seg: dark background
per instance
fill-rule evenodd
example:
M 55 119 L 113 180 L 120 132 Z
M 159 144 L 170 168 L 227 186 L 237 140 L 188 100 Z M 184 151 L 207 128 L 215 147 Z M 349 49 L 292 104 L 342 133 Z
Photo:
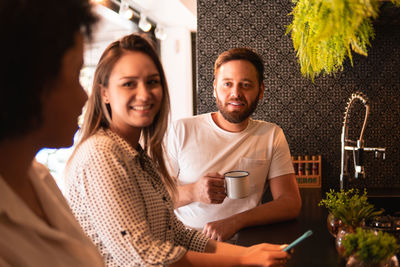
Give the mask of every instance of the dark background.
M 230 48 L 244 46 L 253 48 L 265 59 L 265 95 L 252 118 L 274 122 L 283 128 L 293 155 L 322 155 L 322 189 L 339 188 L 340 160 L 340 137 L 346 103 L 353 92 L 362 91 L 369 97 L 371 111 L 364 136 L 366 147 L 387 147 L 386 160 L 375 160 L 371 151 L 365 154 L 367 179 L 355 182 L 356 186 L 371 188 L 400 188 L 400 161 L 399 157 L 400 129 L 400 103 L 399 98 L 400 90 L 400 8 L 396 8 L 390 3 L 384 3 L 380 9 L 380 16 L 375 22 L 376 37 L 373 41 L 367 58 L 353 53 L 354 67 L 346 60 L 343 71 L 332 77 L 318 76 L 313 83 L 301 75 L 290 36 L 285 34 L 286 26 L 290 24 L 292 18 L 289 14 L 293 5 L 291 1 L 282 1 L 260 0 L 256 1 L 242 0 L 223 1 L 217 0 L 197 0 L 198 27 L 197 40 L 197 90 L 196 109 L 198 114 L 217 110 L 212 92 L 213 72 L 213 63 L 220 53 Z M 350 126 L 350 136 L 353 140 L 358 139 L 364 117 L 364 109 L 358 100 L 351 111 Z

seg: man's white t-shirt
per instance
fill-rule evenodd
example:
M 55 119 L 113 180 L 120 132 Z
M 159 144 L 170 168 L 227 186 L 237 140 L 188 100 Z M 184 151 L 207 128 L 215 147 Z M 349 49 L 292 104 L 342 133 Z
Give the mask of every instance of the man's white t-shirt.
M 273 123 L 250 119 L 247 128 L 240 132 L 228 132 L 218 127 L 211 117 L 211 113 L 191 117 L 178 120 L 172 124 L 169 131 L 166 144 L 167 154 L 167 164 L 171 176 L 177 177 L 181 185 L 193 183 L 206 174 L 212 172 L 223 173 L 234 170 L 242 170 L 250 172 L 250 195 L 242 199 L 231 199 L 227 198 L 220 204 L 209 204 L 194 202 L 175 210 L 177 217 L 189 228 L 202 229 L 206 223 L 222 219 L 255 207 L 260 204 L 267 178 L 268 179 L 287 174 L 294 173 L 288 145 L 282 129 Z

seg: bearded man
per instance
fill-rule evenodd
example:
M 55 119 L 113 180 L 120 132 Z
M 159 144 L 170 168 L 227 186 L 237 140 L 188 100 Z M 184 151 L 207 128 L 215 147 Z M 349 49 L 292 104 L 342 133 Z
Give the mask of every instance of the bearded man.
M 234 48 L 222 53 L 215 62 L 213 88 L 218 111 L 179 120 L 173 123 L 166 139 L 167 156 L 170 175 L 178 180 L 178 198 L 175 203 L 175 214 L 188 227 L 200 230 L 210 238 L 221 241 L 232 238 L 240 229 L 251 226 L 274 223 L 295 218 L 299 215 L 301 208 L 301 199 L 295 177 L 288 144 L 281 128 L 273 123 L 250 119 L 264 93 L 264 85 L 263 81 L 264 63 L 261 57 L 249 48 Z M 242 170 L 250 172 L 250 196 L 240 199 L 231 199 L 226 197 L 223 173 L 233 170 Z M 273 200 L 266 203 L 261 203 L 263 194 L 269 185 Z

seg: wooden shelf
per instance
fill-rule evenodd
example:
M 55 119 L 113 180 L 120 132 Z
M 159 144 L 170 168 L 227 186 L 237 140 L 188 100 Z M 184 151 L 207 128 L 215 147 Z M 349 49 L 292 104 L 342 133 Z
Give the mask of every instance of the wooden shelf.
M 296 180 L 300 188 L 321 188 L 321 155 L 316 156 L 300 156 L 301 158 L 298 156 L 292 156 L 292 161 L 294 166 L 295 172 Z

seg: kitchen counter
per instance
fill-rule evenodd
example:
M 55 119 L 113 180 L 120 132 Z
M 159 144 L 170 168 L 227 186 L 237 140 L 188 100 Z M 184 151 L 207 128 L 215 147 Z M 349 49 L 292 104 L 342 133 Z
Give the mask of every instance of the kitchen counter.
M 296 246 L 291 258 L 288 262 L 286 266 L 309 267 L 338 267 L 345 266 L 346 261 L 337 254 L 335 247 L 335 240 L 328 231 L 326 225 L 327 211 L 324 207 L 319 207 L 318 204 L 321 199 L 321 190 L 318 188 L 301 188 L 300 191 L 302 199 L 302 211 L 299 217 L 295 220 L 269 225 L 246 228 L 240 231 L 237 235 L 236 245 L 249 246 L 265 242 L 281 244 L 286 243 L 290 243 L 305 232 L 310 229 L 314 232 L 312 236 L 308 238 Z

